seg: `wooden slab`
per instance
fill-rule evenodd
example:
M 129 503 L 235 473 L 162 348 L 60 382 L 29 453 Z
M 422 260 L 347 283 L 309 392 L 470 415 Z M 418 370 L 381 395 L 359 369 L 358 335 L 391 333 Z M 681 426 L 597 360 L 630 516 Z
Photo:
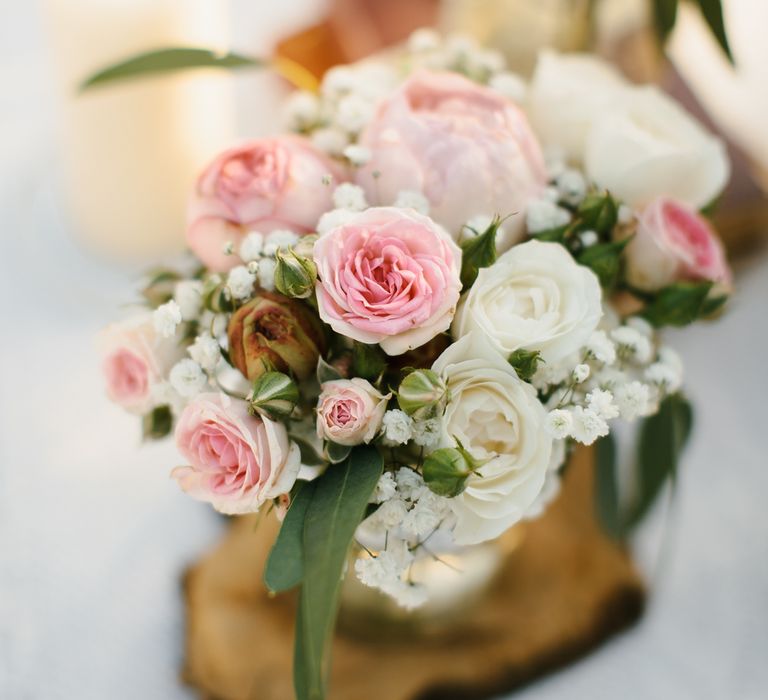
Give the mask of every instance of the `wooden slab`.
M 592 517 L 592 453 L 587 449 L 575 454 L 560 497 L 544 517 L 530 524 L 522 545 L 505 564 L 497 582 L 457 634 L 397 643 L 356 639 L 336 633 L 330 700 L 421 700 L 485 698 L 513 689 L 577 658 L 638 619 L 644 604 L 644 587 L 627 554 L 603 536 Z M 294 599 L 290 594 L 270 599 L 261 582 L 261 569 L 277 526 L 265 520 L 255 530 L 253 517 L 238 519 L 219 546 L 189 571 L 185 579 L 187 634 L 184 679 L 200 690 L 203 697 L 225 700 L 288 700 L 293 697 L 292 670 Z

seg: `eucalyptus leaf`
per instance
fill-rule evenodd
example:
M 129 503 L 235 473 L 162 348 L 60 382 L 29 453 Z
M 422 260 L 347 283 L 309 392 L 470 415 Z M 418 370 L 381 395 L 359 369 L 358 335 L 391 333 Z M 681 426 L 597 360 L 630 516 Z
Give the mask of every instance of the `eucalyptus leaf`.
M 88 77 L 80 86 L 83 91 L 117 81 L 136 77 L 196 68 L 231 68 L 264 66 L 264 62 L 260 59 L 234 53 L 221 53 L 202 48 L 172 47 L 147 52 L 136 55 L 105 68 Z
M 609 433 L 597 442 L 595 448 L 595 503 L 597 518 L 605 532 L 615 539 L 621 539 L 623 535 L 622 516 L 620 508 L 616 468 L 616 444 L 613 436 Z
M 316 482 L 303 482 L 295 494 L 267 560 L 263 576 L 264 582 L 269 590 L 275 593 L 288 590 L 301 583 L 303 576 L 303 532 L 306 513 L 315 491 Z
M 664 42 L 668 37 L 674 27 L 676 21 L 678 0 L 652 0 L 653 7 L 654 23 L 660 40 Z
M 349 456 L 352 449 L 352 447 L 335 443 L 328 441 L 326 444 L 326 453 L 329 459 L 334 465 L 343 461 Z
M 165 405 L 154 408 L 150 413 L 144 416 L 142 420 L 142 432 L 144 439 L 150 439 L 154 440 L 163 438 L 171 432 L 173 419 L 171 410 L 169 406 Z
M 733 63 L 733 57 L 726 33 L 721 0 L 696 0 L 704 18 L 712 33 L 730 62 Z
M 693 418 L 692 407 L 680 393 L 669 396 L 662 401 L 658 413 L 645 419 L 641 427 L 638 445 L 637 464 L 638 491 L 625 519 L 624 526 L 626 530 L 634 528 L 644 517 L 650 509 L 667 480 L 676 478 L 679 457 L 691 432 Z
M 292 442 L 296 443 L 300 451 L 301 464 L 308 466 L 318 466 L 324 464 L 326 461 L 322 455 L 318 452 L 310 442 L 303 438 L 290 434 L 289 435 Z
M 325 696 L 329 663 L 328 651 L 336 619 L 340 586 L 350 544 L 383 469 L 382 459 L 375 447 L 355 447 L 344 463 L 330 468 L 316 480 L 317 486 L 306 513 L 303 537 L 304 575 L 297 621 L 294 680 L 298 700 L 322 700 Z

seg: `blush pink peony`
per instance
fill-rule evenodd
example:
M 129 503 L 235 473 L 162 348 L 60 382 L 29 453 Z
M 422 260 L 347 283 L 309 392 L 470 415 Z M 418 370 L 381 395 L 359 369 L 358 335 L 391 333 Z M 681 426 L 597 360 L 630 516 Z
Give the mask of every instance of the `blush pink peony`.
M 337 444 L 351 446 L 370 442 L 379 431 L 390 395 L 383 395 L 365 379 L 356 377 L 350 380 L 345 379 L 334 380 L 323 383 L 317 409 L 317 433 L 319 438 L 329 440 Z
M 627 277 L 631 284 L 643 290 L 652 291 L 681 280 L 707 280 L 730 284 L 731 276 L 721 241 L 706 219 L 687 205 L 672 199 L 663 197 L 655 200 L 645 207 L 640 214 L 636 234 L 627 248 Z
M 211 503 L 216 510 L 230 515 L 257 511 L 264 502 L 289 492 L 295 481 L 300 467 L 299 447 L 289 440 L 285 426 L 264 417 L 250 415 L 245 402 L 232 400 L 224 394 L 200 394 L 186 406 L 180 417 L 175 432 L 177 446 L 182 455 L 190 462 L 190 466 L 175 468 L 173 475 L 183 490 L 196 499 Z
M 151 314 L 146 313 L 124 322 L 112 324 L 102 331 L 99 340 L 102 357 L 102 366 L 109 398 L 128 411 L 138 414 L 145 414 L 153 407 L 153 391 L 174 364 L 184 354 L 176 340 L 160 337 L 155 330 Z
M 523 112 L 500 94 L 456 74 L 422 71 L 414 74 L 390 97 L 381 104 L 376 115 L 362 135 L 361 144 L 371 150 L 372 158 L 358 173 L 358 183 L 364 187 L 369 203 L 392 204 L 402 190 L 420 191 L 430 202 L 430 215 L 456 238 L 466 222 L 476 216 L 513 215 L 505 224 L 503 237 L 496 241 L 500 249 L 505 250 L 522 237 L 527 203 L 541 193 L 547 180 L 545 167 L 539 144 Z
M 461 287 L 460 277 L 461 251 L 446 232 L 429 218 L 410 210 L 382 207 L 370 209 L 352 216 L 344 223 L 320 237 L 314 247 L 314 258 L 317 265 L 319 280 L 316 287 L 320 317 L 337 332 L 360 342 L 371 344 L 379 343 L 388 355 L 398 355 L 422 345 L 449 327 L 458 301 Z
M 344 179 L 339 168 L 307 140 L 296 136 L 284 136 L 253 141 L 226 151 L 217 157 L 199 177 L 188 210 L 187 244 L 204 264 L 214 271 L 225 271 L 241 263 L 237 255 L 224 255 L 224 245 L 231 241 L 236 251 L 245 235 L 252 230 L 268 233 L 276 229 L 286 229 L 302 234 L 312 231 L 321 215 L 333 207 L 332 197 L 333 185 L 323 184 L 323 178 L 330 174 L 336 183 Z

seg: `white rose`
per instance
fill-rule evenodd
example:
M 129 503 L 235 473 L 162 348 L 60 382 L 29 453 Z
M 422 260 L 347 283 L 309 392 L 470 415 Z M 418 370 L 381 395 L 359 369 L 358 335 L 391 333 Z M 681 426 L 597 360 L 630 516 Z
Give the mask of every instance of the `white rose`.
M 449 347 L 435 362 L 432 369 L 445 378 L 452 398 L 445 410 L 443 444 L 453 446 L 457 437 L 475 458 L 488 461 L 479 469 L 479 474 L 469 476 L 464 492 L 450 501 L 457 519 L 453 537 L 457 544 L 474 544 L 497 537 L 523 517 L 537 498 L 544 484 L 552 453 L 552 440 L 545 431 L 546 411 L 531 386 L 520 380 L 505 359 L 494 351 L 480 334 L 474 333 L 466 336 Z
M 599 115 L 611 109 L 626 88 L 626 83 L 616 70 L 599 59 L 583 54 L 561 55 L 553 51 L 545 51 L 540 54 L 528 93 L 528 112 L 535 131 L 545 146 L 557 146 L 571 162 L 580 162 L 583 158 L 585 144 L 590 130 Z
M 652 85 L 628 89 L 621 103 L 596 120 L 587 139 L 584 162 L 587 175 L 599 185 L 634 207 L 640 207 L 661 196 L 671 197 L 698 209 L 711 202 L 728 181 L 730 166 L 723 143 L 707 131 L 677 103 Z
M 481 269 L 476 281 L 461 303 L 452 327 L 453 338 L 460 338 L 473 331 L 479 331 L 496 350 L 506 358 L 517 349 L 538 350 L 546 363 L 554 364 L 583 347 L 598 324 L 602 315 L 600 284 L 595 274 L 589 269 L 578 264 L 561 244 L 530 241 L 514 247 L 501 256 L 492 266 Z

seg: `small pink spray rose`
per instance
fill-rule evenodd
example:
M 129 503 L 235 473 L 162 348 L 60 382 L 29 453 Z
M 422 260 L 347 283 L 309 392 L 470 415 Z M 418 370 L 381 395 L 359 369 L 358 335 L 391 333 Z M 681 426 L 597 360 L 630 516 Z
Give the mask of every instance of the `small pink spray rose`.
M 285 426 L 260 415 L 249 415 L 245 401 L 236 401 L 222 394 L 209 393 L 199 395 L 189 403 L 180 416 L 175 433 L 177 448 L 191 466 L 177 467 L 172 474 L 183 490 L 196 499 L 211 503 L 216 510 L 228 514 L 239 514 L 257 511 L 265 501 L 288 493 L 296 480 L 300 466 L 299 447 L 289 440 Z
M 317 433 L 319 438 L 329 440 L 340 445 L 351 446 L 370 442 L 376 435 L 380 429 L 389 396 L 382 395 L 366 380 L 357 377 L 350 380 L 344 379 L 332 380 L 322 384 L 317 410 Z

